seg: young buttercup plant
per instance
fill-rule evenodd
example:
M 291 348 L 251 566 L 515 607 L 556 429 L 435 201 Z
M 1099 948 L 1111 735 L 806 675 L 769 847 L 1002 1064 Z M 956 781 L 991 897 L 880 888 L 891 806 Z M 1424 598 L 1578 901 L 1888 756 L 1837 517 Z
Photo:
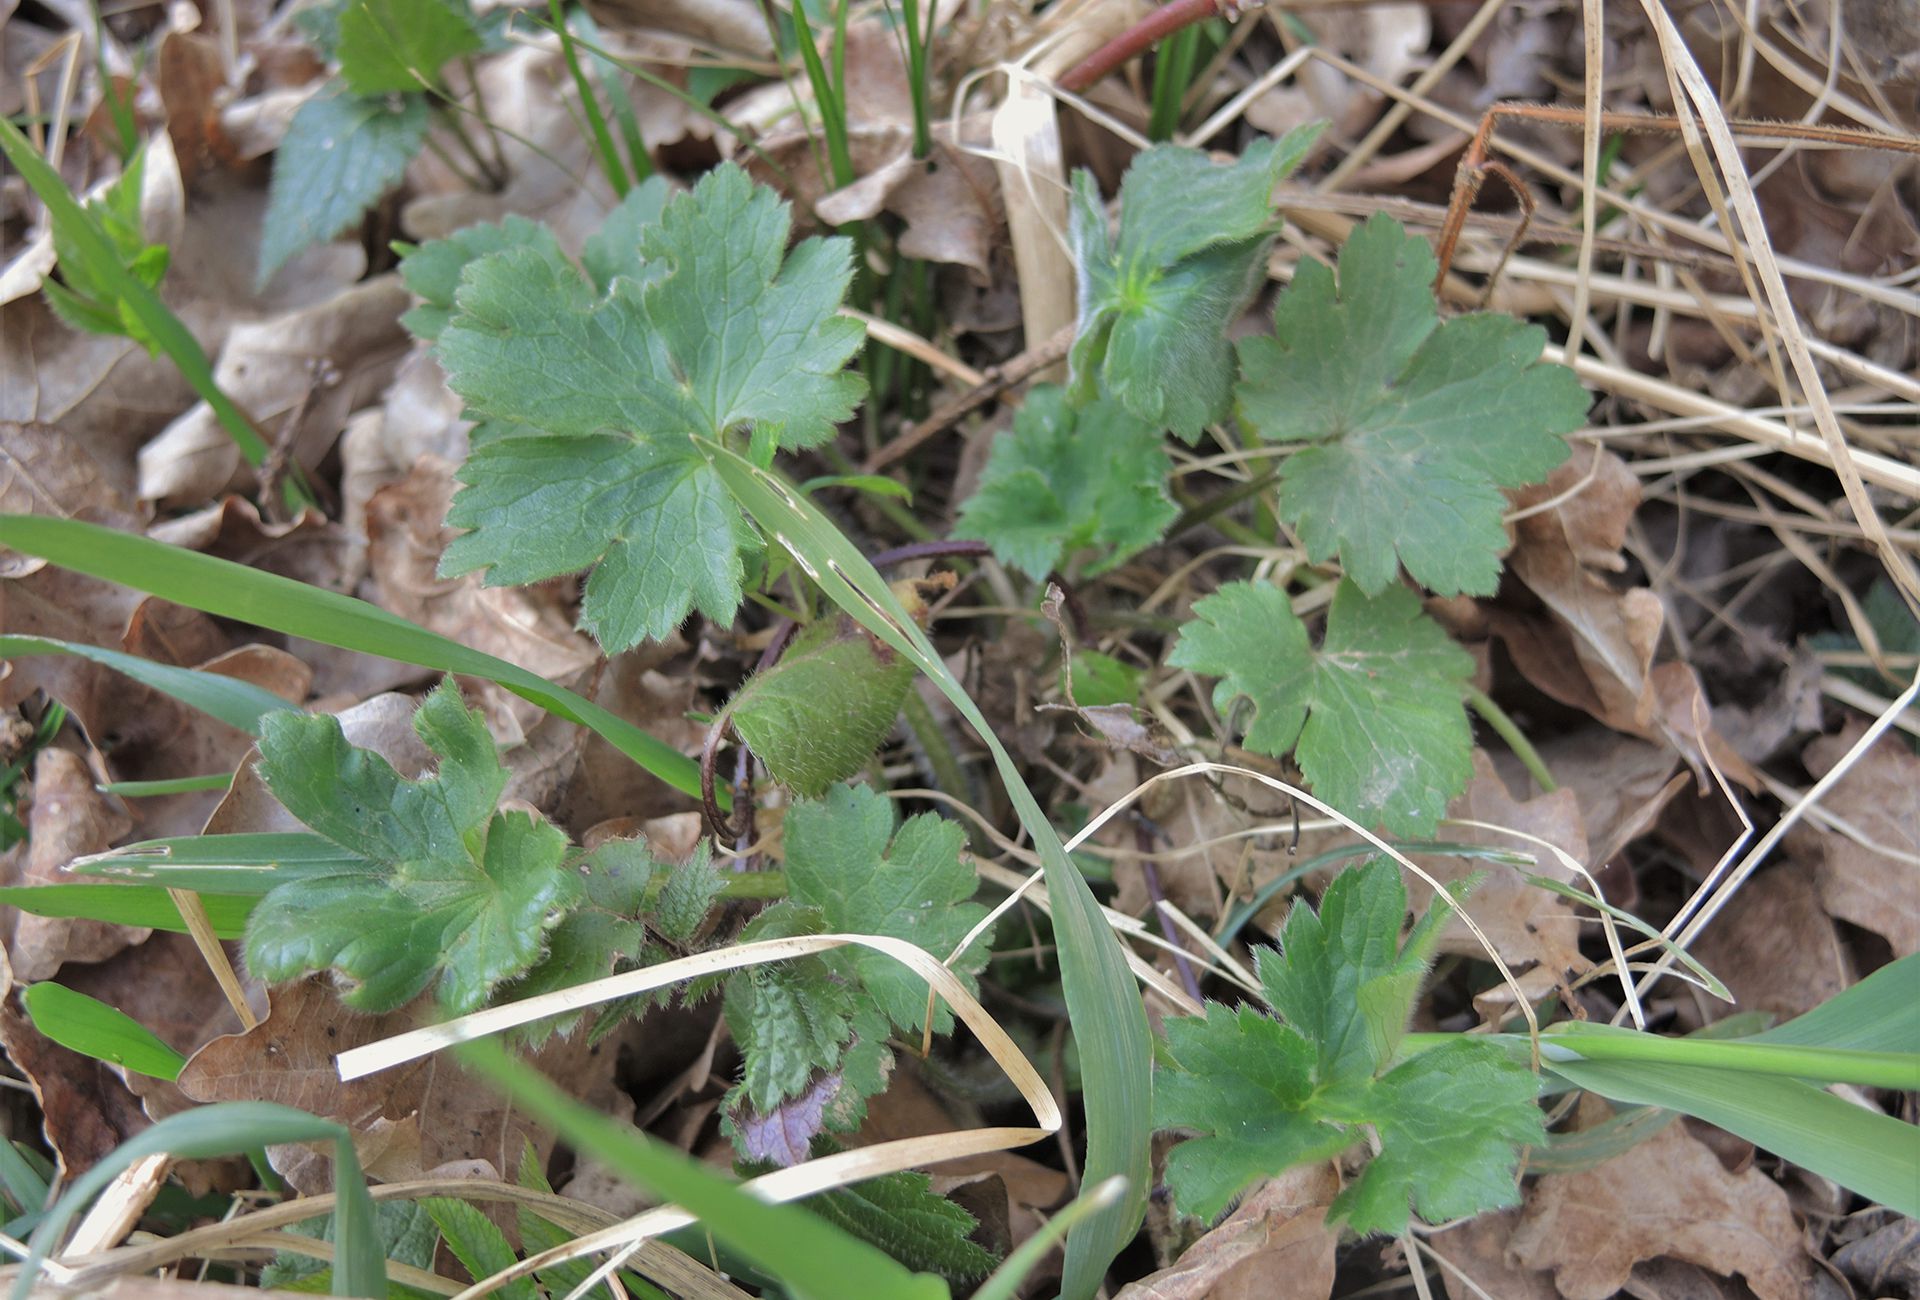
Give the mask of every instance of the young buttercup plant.
M 1404 1058 L 1397 1052 L 1442 924 L 1456 898 L 1439 898 L 1402 944 L 1400 937 L 1408 900 L 1396 866 L 1382 858 L 1337 876 L 1315 909 L 1296 902 L 1282 930 L 1280 949 L 1260 949 L 1256 969 L 1275 1018 L 1255 1008 L 1209 1004 L 1204 1015 L 1167 1021 L 1167 1064 L 1156 1075 L 1155 1126 L 1198 1132 L 1170 1152 L 1165 1173 L 1179 1210 L 1211 1220 L 1252 1183 L 1296 1165 L 1332 1158 L 1373 1132 L 1379 1151 L 1329 1207 L 1328 1218 L 1363 1234 L 1404 1232 L 1411 1208 L 1430 1223 L 1516 1204 L 1520 1148 L 1546 1141 L 1535 1076 L 1493 1043 L 1464 1036 Z
M 535 226 L 456 237 L 457 247 L 425 246 L 408 259 L 424 259 L 415 287 L 444 293 L 449 266 L 460 264 L 451 300 L 428 293 L 428 313 L 410 318 L 416 329 L 433 332 L 449 384 L 488 429 L 465 464 L 448 522 L 470 530 L 447 549 L 440 568 L 447 577 L 482 569 L 489 585 L 527 583 L 591 567 L 580 619 L 610 653 L 668 635 L 695 607 L 720 624 L 730 623 L 742 599 L 745 554 L 759 542 L 690 436 L 731 441 L 765 465 L 775 449 L 817 446 L 851 415 L 864 393 L 864 381 L 843 368 L 863 340 L 862 326 L 837 314 L 851 275 L 851 245 L 844 239 L 807 239 L 788 251 L 788 206 L 729 163 L 705 175 L 691 192 L 667 198 L 664 182 L 652 181 L 632 191 L 576 266 Z

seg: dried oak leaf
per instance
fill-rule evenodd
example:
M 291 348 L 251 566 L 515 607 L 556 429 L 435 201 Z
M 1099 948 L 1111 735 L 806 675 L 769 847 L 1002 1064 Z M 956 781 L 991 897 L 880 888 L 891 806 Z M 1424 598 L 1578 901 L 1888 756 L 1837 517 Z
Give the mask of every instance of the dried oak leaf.
M 63 869 L 76 857 L 105 850 L 131 830 L 131 822 L 116 797 L 100 793 L 84 759 L 68 750 L 50 748 L 40 751 L 33 768 L 32 806 L 27 818 L 29 842 L 22 879 L 14 883 L 34 885 L 69 883 Z M 67 962 L 99 962 L 148 937 L 150 930 L 76 918 L 45 917 L 20 913 L 7 948 L 15 977 L 26 984 L 50 978 Z
M 1851 958 L 1822 902 L 1814 871 L 1797 859 L 1779 863 L 1747 880 L 1691 947 L 1692 953 L 1727 985 L 1739 1010 L 1768 1012 L 1781 1022 L 1812 1010 L 1850 986 L 1855 980 Z
M 1607 1300 L 1627 1284 L 1637 1263 L 1668 1257 L 1693 1262 L 1721 1274 L 1740 1274 L 1759 1300 L 1802 1300 L 1813 1273 L 1786 1192 L 1756 1167 L 1730 1174 L 1710 1147 L 1675 1123 L 1621 1155 L 1578 1174 L 1545 1176 L 1529 1192 L 1526 1206 L 1509 1242 L 1511 1258 L 1529 1268 L 1550 1268 L 1565 1300 Z
M 1884 936 L 1898 957 L 1920 952 L 1920 875 L 1911 864 L 1920 847 L 1920 761 L 1897 734 L 1882 736 L 1826 795 L 1821 808 L 1848 824 L 1865 842 L 1839 830 L 1797 834 L 1790 843 L 1815 863 L 1820 897 L 1831 915 Z M 1856 720 L 1837 735 L 1815 740 L 1804 752 L 1804 763 L 1816 780 L 1830 772 L 1866 729 Z
M 1175 1264 L 1124 1286 L 1115 1300 L 1324 1300 L 1332 1294 L 1339 1232 L 1325 1225 L 1325 1212 L 1339 1190 L 1339 1176 L 1331 1161 L 1297 1167 L 1260 1185 L 1223 1221 L 1187 1249 Z

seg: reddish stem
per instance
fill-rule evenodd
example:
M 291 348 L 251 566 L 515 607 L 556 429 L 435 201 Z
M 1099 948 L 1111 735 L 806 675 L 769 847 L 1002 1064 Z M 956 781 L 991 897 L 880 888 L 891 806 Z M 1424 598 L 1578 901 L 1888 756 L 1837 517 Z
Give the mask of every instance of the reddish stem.
M 1137 24 L 1098 48 L 1065 74 L 1058 83 L 1061 89 L 1070 93 L 1083 92 L 1123 64 L 1140 55 L 1165 38 L 1189 26 L 1213 17 L 1235 17 L 1241 8 L 1230 0 L 1172 0 L 1149 14 Z

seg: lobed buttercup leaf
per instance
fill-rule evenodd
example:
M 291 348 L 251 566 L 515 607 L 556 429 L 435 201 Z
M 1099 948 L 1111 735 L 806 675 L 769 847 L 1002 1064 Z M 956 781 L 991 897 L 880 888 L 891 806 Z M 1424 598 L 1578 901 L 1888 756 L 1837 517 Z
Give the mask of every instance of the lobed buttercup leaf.
M 985 539 L 1000 560 L 1040 580 L 1077 551 L 1097 547 L 1100 553 L 1085 572 L 1090 576 L 1105 572 L 1156 541 L 1179 511 L 1167 493 L 1169 465 L 1158 426 L 1136 417 L 1114 400 L 1100 399 L 1076 409 L 1058 386 L 1040 386 L 1030 392 L 1009 433 L 995 439 L 978 488 L 962 507 L 955 535 Z
M 438 330 L 437 354 L 471 414 L 512 429 L 476 443 L 448 521 L 469 530 L 442 557 L 444 575 L 483 570 L 489 584 L 524 583 L 592 567 L 580 619 L 610 652 L 668 635 L 694 608 L 721 624 L 731 621 L 743 595 L 744 554 L 758 545 L 742 514 L 688 438 L 765 436 L 790 449 L 815 445 L 853 413 L 863 382 L 843 368 L 863 337 L 860 325 L 837 315 L 852 269 L 846 240 L 806 240 L 787 252 L 790 223 L 786 205 L 732 165 L 709 172 L 691 192 L 668 199 L 662 182 L 633 190 L 586 248 L 584 276 L 549 240 L 522 240 L 475 258 L 460 250 L 421 249 L 428 291 L 440 286 L 447 266 L 462 258 L 450 320 L 424 316 L 415 327 Z
M 1284 592 L 1270 585 L 1235 582 L 1196 603 L 1167 662 L 1219 678 L 1212 700 L 1224 718 L 1242 696 L 1254 706 L 1244 743 L 1254 751 L 1279 757 L 1291 749 L 1315 794 L 1348 815 L 1398 834 L 1427 835 L 1471 777 L 1471 730 L 1462 701 L 1473 662 L 1422 610 L 1412 591 L 1394 586 L 1371 598 L 1347 580 L 1335 592 L 1321 646 L 1314 648 Z
M 1275 306 L 1274 334 L 1241 340 L 1237 405 L 1241 423 L 1268 440 L 1311 444 L 1283 462 L 1279 509 L 1316 561 L 1338 555 L 1346 575 L 1372 596 L 1387 590 L 1402 563 L 1416 580 L 1439 594 L 1492 594 L 1507 541 L 1502 516 L 1508 505 L 1500 489 L 1540 481 L 1569 454 L 1562 435 L 1580 426 L 1589 400 L 1570 368 L 1540 361 L 1545 332 L 1506 315 L 1474 314 L 1440 323 L 1430 290 L 1437 266 L 1427 243 L 1378 213 L 1350 237 L 1340 255 L 1338 274 L 1317 261 L 1305 260 Z
M 1229 410 L 1235 363 L 1224 330 L 1248 303 L 1264 274 L 1265 258 L 1277 229 L 1271 194 L 1276 184 L 1303 160 L 1321 128 L 1316 124 L 1252 144 L 1232 165 L 1216 165 L 1200 150 L 1163 145 L 1138 154 L 1121 183 L 1119 235 L 1111 237 L 1092 174 L 1082 170 L 1074 178 L 1070 233 L 1078 274 L 1078 327 L 1070 358 L 1074 396 L 1084 404 L 1096 391 L 1114 399 L 1141 420 L 1192 441 L 1207 424 L 1224 418 Z
M 1177 1145 L 1167 1159 L 1167 1177 L 1179 1209 L 1211 1219 L 1248 1186 L 1294 1165 L 1328 1159 L 1373 1132 L 1379 1152 L 1335 1200 L 1328 1215 L 1362 1233 L 1405 1231 L 1411 1207 L 1429 1222 L 1476 1214 L 1516 1202 L 1519 1148 L 1545 1141 L 1535 1076 L 1492 1043 L 1462 1038 L 1397 1062 L 1395 1053 L 1449 899 L 1438 902 L 1404 943 L 1400 940 L 1408 899 L 1393 863 L 1380 859 L 1336 877 L 1318 909 L 1296 903 L 1282 934 L 1283 954 L 1264 949 L 1257 958 L 1263 985 L 1285 1023 L 1251 1008 L 1208 1006 L 1204 1015 L 1168 1021 L 1167 1047 L 1172 1063 L 1156 1080 L 1155 1126 L 1193 1130 L 1202 1135 Z
M 382 756 L 348 745 L 336 718 L 284 711 L 264 717 L 259 771 L 283 806 L 315 832 L 366 860 L 361 869 L 291 881 L 267 893 L 250 917 L 245 947 L 251 970 L 269 981 L 289 980 L 309 971 L 333 969 L 353 985 L 342 1000 L 362 1011 L 390 1011 L 433 985 L 446 1009 L 460 1014 L 482 1005 L 496 985 L 529 969 L 545 951 L 548 932 L 578 900 L 581 885 L 565 867 L 567 840 L 559 830 L 524 813 L 496 809 L 507 776 L 481 718 L 465 706 L 450 679 L 430 694 L 415 716 L 415 730 L 440 763 L 433 776 L 405 781 Z

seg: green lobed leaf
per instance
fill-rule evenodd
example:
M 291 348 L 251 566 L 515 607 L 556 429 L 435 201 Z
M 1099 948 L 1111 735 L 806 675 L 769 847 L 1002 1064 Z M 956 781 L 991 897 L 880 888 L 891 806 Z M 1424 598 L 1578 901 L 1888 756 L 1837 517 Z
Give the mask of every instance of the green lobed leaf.
M 1103 398 L 1076 410 L 1062 389 L 1047 384 L 1031 390 L 1009 433 L 995 439 L 976 492 L 963 504 L 954 535 L 982 539 L 992 544 L 996 557 L 1040 580 L 1076 551 L 1097 546 L 1103 552 L 1086 572 L 1096 576 L 1158 541 L 1179 510 L 1166 492 L 1170 466 L 1157 427 L 1131 414 L 1117 402 Z
M 1203 1135 L 1172 1150 L 1166 1176 L 1182 1211 L 1211 1219 L 1248 1185 L 1295 1165 L 1336 1156 L 1372 1129 L 1380 1150 L 1328 1211 L 1362 1233 L 1404 1231 L 1410 1205 L 1429 1221 L 1469 1215 L 1516 1202 L 1519 1147 L 1546 1141 L 1535 1076 L 1495 1042 L 1455 1036 L 1388 1069 L 1448 903 L 1440 901 L 1402 943 L 1407 897 L 1394 864 L 1383 859 L 1337 876 L 1318 910 L 1297 903 L 1286 924 L 1280 954 L 1266 948 L 1256 956 L 1262 983 L 1285 1025 L 1256 1011 L 1209 1005 L 1204 1017 L 1169 1020 L 1166 1041 L 1173 1068 L 1162 1071 L 1156 1091 L 1155 1125 L 1197 1130 Z
M 484 40 L 464 9 L 446 0 L 352 0 L 338 16 L 336 55 L 346 87 L 357 96 L 383 96 L 391 93 L 426 90 L 441 85 L 440 71 L 447 61 L 480 52 Z
M 1246 338 L 1238 344 L 1242 377 L 1236 396 L 1241 422 L 1267 440 L 1311 443 L 1281 466 L 1280 510 L 1316 562 L 1337 554 L 1348 576 L 1370 595 L 1387 590 L 1402 563 L 1417 581 L 1441 594 L 1492 594 L 1506 545 L 1504 488 L 1540 481 L 1569 454 L 1561 435 L 1581 425 L 1589 398 L 1570 369 L 1540 361 L 1545 331 L 1503 314 L 1473 314 L 1440 323 L 1430 290 L 1437 266 L 1426 241 L 1378 213 L 1350 237 L 1340 255 L 1338 272 L 1306 259 L 1276 303 L 1273 336 Z
M 417 337 L 434 342 L 454 314 L 454 299 L 464 267 L 485 255 L 517 247 L 528 247 L 558 260 L 562 255 L 550 226 L 513 214 L 498 223 L 481 223 L 465 227 L 444 238 L 433 240 L 408 250 L 398 268 L 406 286 L 424 301 L 401 317 L 401 323 Z
M 1097 392 L 1117 400 L 1140 419 L 1192 441 L 1207 424 L 1226 417 L 1235 369 L 1225 330 L 1250 299 L 1264 275 L 1265 256 L 1277 229 L 1271 194 L 1276 183 L 1301 163 L 1321 128 L 1314 125 L 1297 129 L 1280 140 L 1259 139 L 1231 165 L 1216 165 L 1202 151 L 1162 144 L 1137 155 L 1121 185 L 1119 237 L 1111 239 L 1092 174 L 1082 170 L 1074 178 L 1070 233 L 1079 279 L 1078 329 L 1070 358 L 1074 391 L 1083 401 Z
M 437 350 L 453 388 L 476 414 L 553 435 L 488 441 L 469 457 L 449 521 L 473 530 L 450 546 L 441 565 L 446 575 L 485 570 L 488 583 L 522 583 L 592 567 L 581 620 L 610 651 L 667 635 L 694 607 L 719 622 L 730 622 L 742 596 L 743 553 L 757 545 L 738 508 L 687 439 L 772 430 L 787 448 L 817 445 L 854 411 L 864 383 L 843 368 L 863 337 L 860 325 L 837 314 L 852 271 L 847 241 L 809 239 L 786 252 L 790 221 L 786 204 L 730 164 L 707 174 L 693 190 L 663 203 L 657 185 L 636 189 L 589 256 L 593 273 L 612 277 L 600 289 L 549 246 L 507 248 L 472 261 L 462 270 L 454 317 L 440 332 Z
M 1370 598 L 1348 580 L 1335 592 L 1321 646 L 1312 647 L 1284 592 L 1270 585 L 1236 582 L 1198 601 L 1167 662 L 1220 678 L 1212 700 L 1224 717 L 1241 695 L 1253 701 L 1254 714 L 1244 740 L 1249 749 L 1278 757 L 1291 749 L 1316 795 L 1360 822 L 1381 824 L 1396 835 L 1428 835 L 1471 777 L 1471 729 L 1462 701 L 1473 662 L 1422 609 L 1413 592 L 1396 586 Z
M 337 90 L 323 90 L 300 107 L 276 151 L 262 236 L 257 281 L 263 284 L 296 253 L 346 232 L 396 183 L 424 144 L 428 123 L 427 105 L 420 96 L 409 96 L 392 105 L 385 99 L 361 99 Z
M 970 900 L 978 887 L 974 871 L 960 858 L 967 839 L 960 825 L 926 812 L 908 819 L 895 834 L 893 801 L 863 785 L 832 788 L 823 799 L 796 804 L 786 815 L 785 842 L 788 889 L 793 905 L 818 909 L 828 932 L 873 934 L 906 940 L 944 962 L 987 911 Z M 903 1034 L 918 1035 L 926 1025 L 926 982 L 889 956 L 859 948 L 845 954 L 863 989 Z M 988 958 L 992 931 L 988 931 L 948 964 L 958 979 L 972 991 Z M 952 1032 L 952 1011 L 942 1003 L 935 1009 L 934 1032 Z
M 564 867 L 567 843 L 561 831 L 522 812 L 495 811 L 507 776 L 480 715 L 467 709 L 450 679 L 430 694 L 415 716 L 415 731 L 440 761 L 434 776 L 407 782 L 379 754 L 349 746 L 334 717 L 275 714 L 262 737 L 259 772 L 288 811 L 322 836 L 365 859 L 371 868 L 289 882 L 262 898 L 248 926 L 246 953 L 253 972 L 273 982 L 331 967 L 355 984 L 342 1000 L 360 1011 L 393 1010 L 436 982 L 441 1003 L 457 1014 L 478 1008 L 496 984 L 526 971 L 543 953 L 547 933 L 576 899 L 581 885 Z
M 775 664 L 745 681 L 727 708 L 734 727 L 775 778 L 803 797 L 819 797 L 834 784 L 858 773 L 893 728 L 914 674 L 913 665 L 843 616 L 823 616 L 798 635 Z

